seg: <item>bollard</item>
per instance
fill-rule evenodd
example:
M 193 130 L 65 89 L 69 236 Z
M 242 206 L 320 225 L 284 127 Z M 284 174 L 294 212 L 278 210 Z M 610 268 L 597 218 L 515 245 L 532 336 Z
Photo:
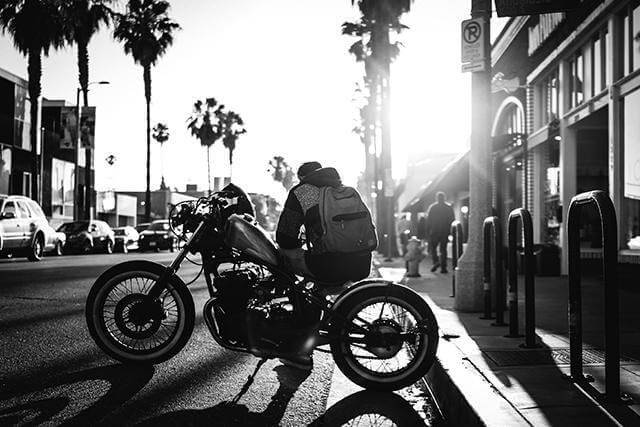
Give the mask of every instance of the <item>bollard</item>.
M 486 218 L 483 224 L 484 248 L 484 272 L 485 294 L 485 307 L 483 319 L 491 319 L 491 283 L 496 293 L 495 316 L 496 320 L 491 326 L 504 326 L 508 325 L 504 322 L 505 300 L 505 293 L 503 273 L 502 248 L 502 228 L 498 217 L 494 216 Z M 491 263 L 492 253 L 493 255 L 495 274 L 491 275 Z
M 455 271 L 459 257 L 462 255 L 463 249 L 463 230 L 462 223 L 456 220 L 451 223 L 450 233 L 453 237 L 452 246 L 452 292 L 450 297 L 455 297 L 455 278 L 456 274 Z
M 568 222 L 569 311 L 570 367 L 571 378 L 584 385 L 585 379 L 583 373 L 582 350 L 582 307 L 580 269 L 580 243 L 579 239 L 580 221 L 580 212 L 582 207 L 591 204 L 595 205 L 599 213 L 602 231 L 603 265 L 605 316 L 605 398 L 612 402 L 620 402 L 625 400 L 620 397 L 620 351 L 617 270 L 617 224 L 615 208 L 609 197 L 602 191 L 598 190 L 579 194 L 572 198 L 568 211 Z
M 518 219 L 521 219 L 524 242 L 524 248 L 525 296 L 525 343 L 520 347 L 529 348 L 535 348 L 540 346 L 536 343 L 535 324 L 535 288 L 533 246 L 533 229 L 531 215 L 526 209 L 519 208 L 512 211 L 509 216 L 508 225 L 509 279 L 509 314 L 510 318 L 509 323 L 509 333 L 508 337 L 520 337 L 518 329 L 517 271 L 517 249 L 516 244 Z

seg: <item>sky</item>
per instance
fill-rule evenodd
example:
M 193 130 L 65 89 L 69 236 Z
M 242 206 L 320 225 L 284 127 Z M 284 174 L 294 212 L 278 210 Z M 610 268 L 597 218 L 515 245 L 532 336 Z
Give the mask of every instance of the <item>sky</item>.
M 183 190 L 188 182 L 202 189 L 207 187 L 206 152 L 185 128 L 195 100 L 213 97 L 240 114 L 245 121 L 247 133 L 240 137 L 234 155 L 232 179 L 247 191 L 268 193 L 280 198 L 285 194 L 282 186 L 274 182 L 267 171 L 269 159 L 280 154 L 295 168 L 303 161 L 318 160 L 324 165 L 337 167 L 346 184 L 354 185 L 364 165 L 364 151 L 359 138 L 351 132 L 358 116 L 354 90 L 363 73 L 362 68 L 346 50 L 354 40 L 340 34 L 341 23 L 357 18 L 357 12 L 348 0 L 317 1 L 305 0 L 173 0 L 170 14 L 181 26 L 173 44 L 152 70 L 151 123 L 166 122 L 172 135 L 162 149 L 152 140 L 152 189 L 158 187 L 163 173 L 169 186 Z M 403 22 L 411 28 L 401 34 L 402 50 L 391 71 L 393 174 L 398 180 L 405 175 L 407 160 L 425 152 L 461 152 L 468 148 L 470 128 L 470 75 L 460 73 L 460 21 L 469 17 L 470 2 L 459 0 L 441 2 L 416 0 Z M 143 190 L 145 186 L 145 109 L 142 70 L 112 37 L 112 29 L 102 29 L 90 43 L 90 81 L 108 80 L 110 85 L 92 85 L 89 97 L 90 104 L 97 107 L 96 132 L 96 189 Z M 49 99 L 63 99 L 74 106 L 77 83 L 76 49 L 72 46 L 52 53 L 43 62 L 43 96 Z M 0 35 L 0 67 L 27 79 L 26 60 L 15 50 L 9 37 Z M 212 176 L 229 176 L 228 154 L 221 145 L 212 149 Z M 111 153 L 118 159 L 112 167 L 104 160 Z

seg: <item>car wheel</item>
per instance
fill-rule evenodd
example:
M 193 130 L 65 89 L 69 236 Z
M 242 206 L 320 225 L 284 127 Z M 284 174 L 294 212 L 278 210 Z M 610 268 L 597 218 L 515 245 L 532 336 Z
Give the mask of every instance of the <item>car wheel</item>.
M 85 240 L 81 247 L 81 251 L 83 254 L 87 254 L 91 252 L 93 248 L 91 241 L 87 240 Z
M 108 254 L 112 254 L 113 252 L 113 243 L 111 240 L 107 240 L 107 241 L 105 245 L 105 253 Z
M 39 261 L 42 259 L 44 250 L 44 244 L 43 239 L 41 235 L 37 235 L 34 239 L 31 245 L 30 251 L 27 257 L 30 261 Z
M 57 241 L 54 250 L 54 254 L 57 256 L 62 256 L 64 251 L 62 242 L 61 241 Z

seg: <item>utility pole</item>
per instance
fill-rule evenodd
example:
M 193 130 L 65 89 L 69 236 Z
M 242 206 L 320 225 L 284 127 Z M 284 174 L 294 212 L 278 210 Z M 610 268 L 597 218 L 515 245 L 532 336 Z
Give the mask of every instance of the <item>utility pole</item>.
M 481 311 L 483 302 L 483 264 L 482 227 L 484 219 L 491 214 L 491 158 L 490 111 L 491 57 L 490 32 L 491 0 L 472 0 L 471 17 L 484 20 L 481 36 L 484 44 L 484 54 L 482 70 L 472 71 L 472 122 L 469 163 L 469 228 L 468 243 L 455 271 L 456 278 L 455 309 L 468 312 Z

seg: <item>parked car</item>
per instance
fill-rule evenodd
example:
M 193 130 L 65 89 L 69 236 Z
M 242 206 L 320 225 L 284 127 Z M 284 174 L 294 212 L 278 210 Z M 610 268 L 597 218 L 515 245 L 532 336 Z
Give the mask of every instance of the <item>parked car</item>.
M 115 237 L 114 232 L 108 224 L 103 221 L 97 220 L 85 220 L 65 223 L 58 228 L 58 232 L 63 232 L 66 236 L 65 251 L 85 253 L 100 251 L 108 254 L 112 254 L 115 244 Z
M 148 228 L 140 233 L 138 244 L 140 251 L 169 249 L 173 253 L 178 247 L 178 237 L 170 230 L 169 220 L 157 220 L 152 222 Z
M 138 249 L 139 234 L 134 227 L 130 226 L 125 226 L 123 227 L 114 228 L 115 240 L 115 245 L 114 250 L 119 252 L 128 253 L 129 250 L 134 250 Z
M 46 251 L 61 255 L 65 241 L 64 236 L 58 234 L 49 224 L 47 219 L 38 203 L 24 196 L 9 195 L 0 195 L 0 254 L 25 256 L 31 261 L 39 261 Z
M 135 226 L 135 230 L 139 233 L 140 233 L 146 230 L 152 224 L 150 223 L 140 223 Z

